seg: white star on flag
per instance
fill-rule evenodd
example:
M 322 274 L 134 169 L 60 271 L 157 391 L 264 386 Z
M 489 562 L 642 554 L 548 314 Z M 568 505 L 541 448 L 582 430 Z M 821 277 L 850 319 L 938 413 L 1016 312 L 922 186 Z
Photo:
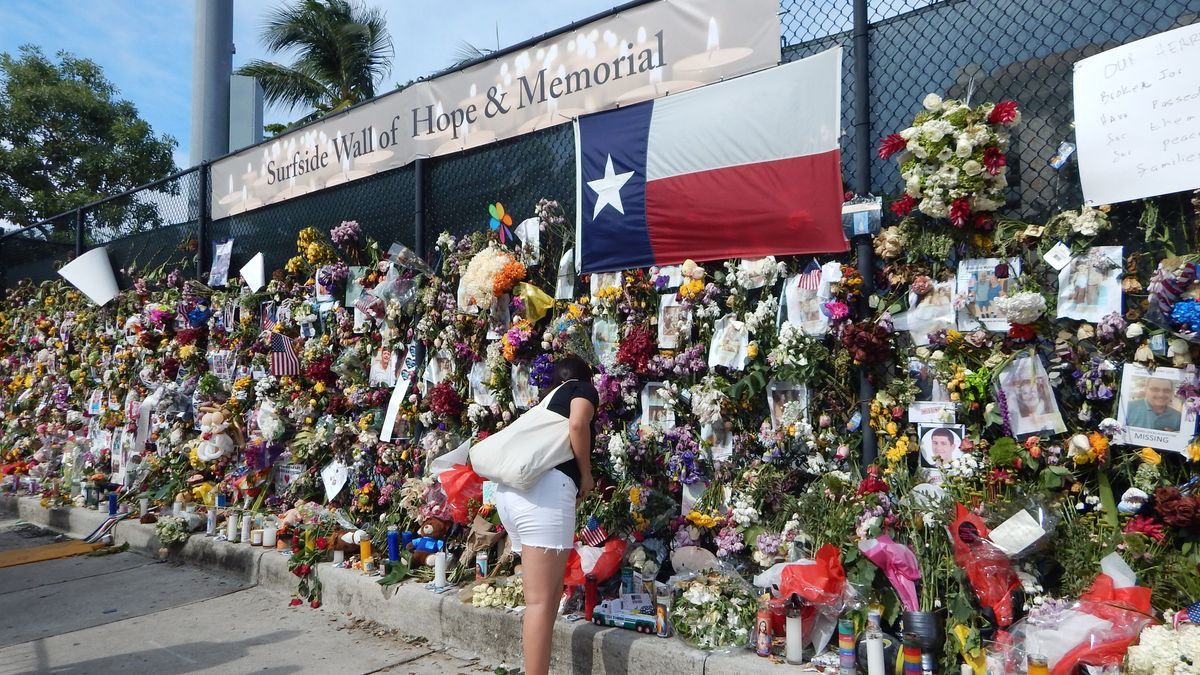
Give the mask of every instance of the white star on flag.
M 633 171 L 617 174 L 615 172 L 612 157 L 608 154 L 604 177 L 587 182 L 588 186 L 597 194 L 593 216 L 594 220 L 604 208 L 609 205 L 613 206 L 619 213 L 624 214 L 624 210 L 620 192 L 628 180 L 634 175 Z

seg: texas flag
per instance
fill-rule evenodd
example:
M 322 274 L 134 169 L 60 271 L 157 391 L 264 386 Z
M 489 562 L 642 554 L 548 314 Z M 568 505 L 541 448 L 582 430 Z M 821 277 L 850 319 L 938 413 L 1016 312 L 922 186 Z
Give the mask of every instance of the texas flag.
M 605 272 L 698 260 L 847 251 L 848 247 L 841 225 L 842 186 L 840 166 L 841 49 L 835 48 L 800 61 L 629 107 L 582 117 L 576 122 L 578 263 L 581 273 Z

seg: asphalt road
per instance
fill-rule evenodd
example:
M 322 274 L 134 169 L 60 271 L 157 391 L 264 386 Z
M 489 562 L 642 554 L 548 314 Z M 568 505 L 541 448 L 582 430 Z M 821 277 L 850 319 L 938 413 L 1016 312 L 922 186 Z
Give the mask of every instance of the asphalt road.
M 83 556 L 0 568 L 0 675 L 23 673 L 107 673 L 168 675 L 175 673 L 301 673 L 476 674 L 495 671 L 468 655 L 456 654 L 359 619 L 306 606 L 288 607 L 288 597 L 196 569 L 153 560 L 135 553 L 126 552 L 100 557 Z M 12 520 L 0 520 L 0 551 L 52 543 L 60 535 Z

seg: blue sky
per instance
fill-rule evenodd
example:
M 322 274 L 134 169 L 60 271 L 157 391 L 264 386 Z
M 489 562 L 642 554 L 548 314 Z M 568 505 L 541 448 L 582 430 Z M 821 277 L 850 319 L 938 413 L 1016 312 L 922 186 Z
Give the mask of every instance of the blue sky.
M 175 156 L 180 168 L 187 165 L 191 85 L 193 0 L 1 0 L 0 5 L 0 51 L 13 53 L 19 45 L 30 43 L 41 46 L 48 55 L 63 49 L 98 62 L 123 97 L 132 101 L 157 134 L 167 133 L 180 141 Z M 364 0 L 385 10 L 395 47 L 395 58 L 390 76 L 379 89 L 385 93 L 398 84 L 448 67 L 462 41 L 493 49 L 498 41 L 504 47 L 621 4 L 621 0 L 505 0 L 459 0 L 455 2 L 421 3 L 421 10 L 414 10 L 415 2 Z M 234 0 L 235 68 L 253 58 L 270 58 L 258 43 L 257 36 L 265 14 L 284 0 Z M 292 120 L 287 111 L 267 110 L 267 122 Z

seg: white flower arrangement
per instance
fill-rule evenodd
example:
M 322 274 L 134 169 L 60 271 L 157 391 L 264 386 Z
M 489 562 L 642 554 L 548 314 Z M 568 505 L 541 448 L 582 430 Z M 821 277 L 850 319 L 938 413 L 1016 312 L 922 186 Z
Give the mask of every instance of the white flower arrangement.
M 615 433 L 609 439 L 607 449 L 615 473 L 621 477 L 625 477 L 627 465 L 626 461 L 628 450 L 627 444 L 623 435 L 619 433 Z
M 1078 211 L 1068 210 L 1053 217 L 1047 225 L 1061 224 L 1067 227 L 1071 233 L 1084 237 L 1096 237 L 1100 232 L 1110 229 L 1110 224 L 1107 213 L 1105 211 L 1085 205 Z
M 496 297 L 494 291 L 494 282 L 498 273 L 513 260 L 512 255 L 494 246 L 488 246 L 473 256 L 469 262 L 460 282 L 457 301 L 462 312 L 473 314 L 491 307 Z
M 711 374 L 706 376 L 701 382 L 691 388 L 691 410 L 701 424 L 719 424 L 722 420 L 722 408 L 728 398 L 723 392 L 716 388 L 716 378 Z
M 753 312 L 747 315 L 745 321 L 747 327 L 751 334 L 759 334 L 764 331 L 768 332 L 774 329 L 778 312 L 778 300 L 776 296 L 770 295 L 759 301 Z
M 726 261 L 727 271 L 731 271 L 739 289 L 751 289 L 772 285 L 778 277 L 786 272 L 785 264 L 777 262 L 773 255 L 757 259 L 744 259 L 737 263 L 735 269 L 733 261 Z
M 760 514 L 757 508 L 747 498 L 739 496 L 734 502 L 731 511 L 732 518 L 740 527 L 747 528 L 759 522 Z
M 800 367 L 808 365 L 808 361 L 803 350 L 808 340 L 803 331 L 798 325 L 786 322 L 780 326 L 778 336 L 778 343 L 767 355 L 768 364 L 775 368 L 791 366 Z
M 672 607 L 672 622 L 677 633 L 683 638 L 701 649 L 711 649 L 734 646 L 741 647 L 748 644 L 757 608 L 757 600 L 752 589 L 739 579 L 732 579 L 717 573 L 709 573 L 678 584 L 675 602 Z
M 1192 624 L 1183 624 L 1174 629 L 1168 625 L 1149 626 L 1141 632 L 1139 645 L 1131 646 L 1127 653 L 1126 671 L 1132 675 L 1200 675 L 1200 626 Z
M 1006 297 L 997 298 L 994 302 L 1000 314 L 1007 317 L 1012 324 L 1032 324 L 1045 313 L 1047 306 L 1045 298 L 1042 294 L 1031 291 L 1023 291 Z
M 945 470 L 948 476 L 967 479 L 973 477 L 982 466 L 975 456 L 969 453 L 965 453 L 951 461 L 945 468 Z

